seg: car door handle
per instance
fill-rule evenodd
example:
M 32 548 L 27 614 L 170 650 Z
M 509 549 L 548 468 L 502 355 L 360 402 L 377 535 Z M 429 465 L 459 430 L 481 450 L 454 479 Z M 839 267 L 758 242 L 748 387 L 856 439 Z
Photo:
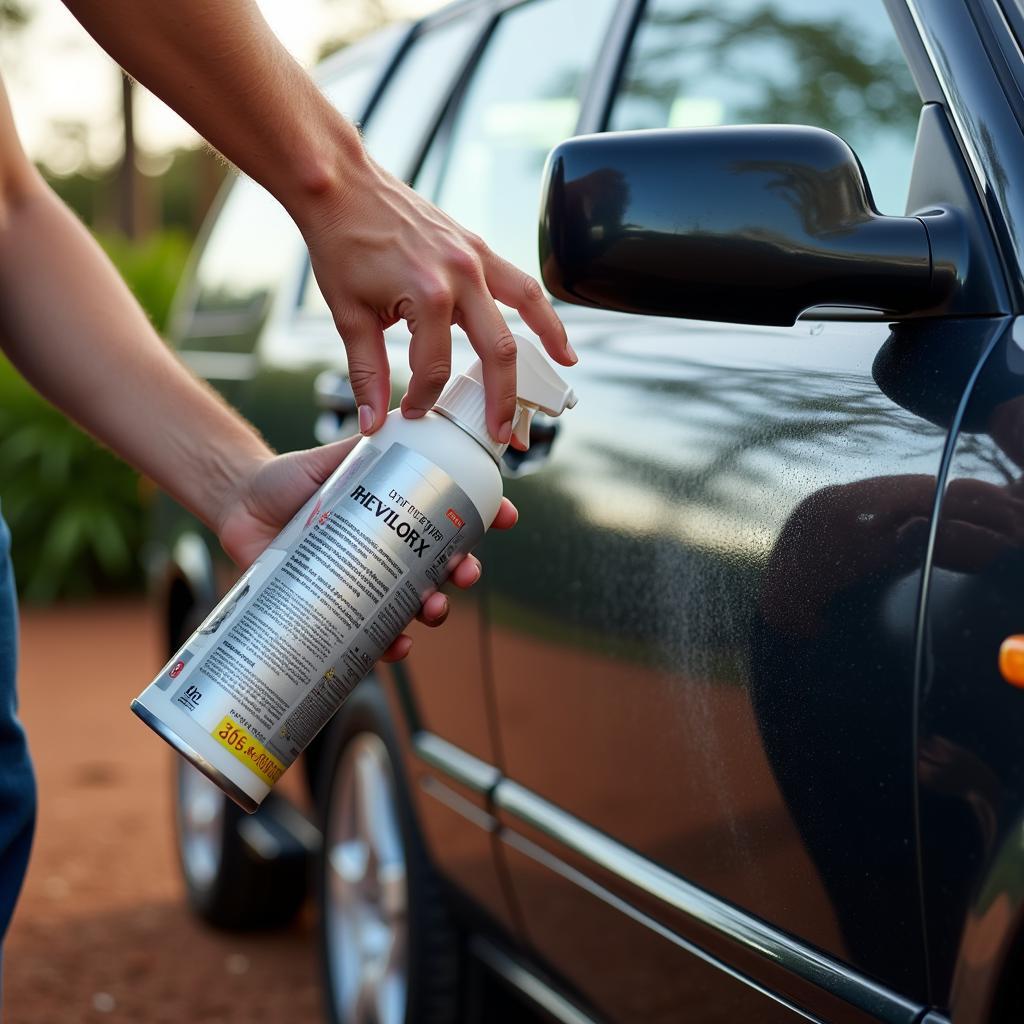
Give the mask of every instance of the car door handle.
M 346 374 L 333 370 L 327 370 L 320 373 L 315 379 L 313 389 L 315 406 L 321 410 L 314 426 L 314 437 L 322 444 L 327 444 L 342 437 L 354 429 L 354 419 L 357 413 L 357 403 L 348 378 Z
M 541 468 L 550 456 L 553 445 L 560 429 L 558 421 L 536 412 L 530 426 L 529 447 L 524 453 L 509 447 L 503 457 L 502 471 L 505 476 L 514 477 L 527 475 Z

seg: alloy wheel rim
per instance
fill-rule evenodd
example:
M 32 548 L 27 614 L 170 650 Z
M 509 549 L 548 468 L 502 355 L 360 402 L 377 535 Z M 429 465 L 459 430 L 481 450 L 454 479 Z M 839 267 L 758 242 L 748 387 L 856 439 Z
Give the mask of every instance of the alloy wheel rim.
M 181 760 L 178 770 L 178 802 L 179 840 L 183 864 L 188 877 L 197 888 L 206 889 L 213 884 L 221 868 L 225 801 L 223 793 L 208 779 L 191 765 Z
M 398 816 L 393 766 L 381 738 L 371 733 L 359 733 L 349 741 L 341 758 L 340 774 L 332 790 L 326 830 L 325 931 L 332 996 L 338 1017 L 347 1024 L 401 1024 L 405 1020 L 408 970 L 407 869 Z

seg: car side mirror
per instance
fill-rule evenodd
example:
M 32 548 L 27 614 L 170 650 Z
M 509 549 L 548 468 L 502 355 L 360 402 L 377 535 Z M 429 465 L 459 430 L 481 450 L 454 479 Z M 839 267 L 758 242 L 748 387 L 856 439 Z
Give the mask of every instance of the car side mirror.
M 611 133 L 577 137 L 561 143 L 548 159 L 540 234 L 541 267 L 545 284 L 557 298 L 580 304 L 630 312 L 751 324 L 790 325 L 806 310 L 819 306 L 860 307 L 896 319 L 940 313 L 957 291 L 966 263 L 966 232 L 958 213 L 940 207 L 924 216 L 894 217 L 878 214 L 857 157 L 841 138 L 825 130 L 806 126 L 766 125 Z

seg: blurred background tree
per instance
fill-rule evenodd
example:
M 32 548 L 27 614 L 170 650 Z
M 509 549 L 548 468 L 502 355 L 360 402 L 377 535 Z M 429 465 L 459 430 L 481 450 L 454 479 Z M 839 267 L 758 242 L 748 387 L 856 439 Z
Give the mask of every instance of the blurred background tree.
M 0 0 L 0 53 L 19 128 L 29 150 L 47 181 L 93 232 L 160 332 L 165 329 L 172 300 L 199 229 L 229 169 L 182 124 L 155 132 L 159 104 L 106 58 L 55 0 Z M 143 581 L 140 553 L 145 538 L 147 498 L 152 489 L 130 469 L 81 432 L 27 386 L 0 353 L 0 502 L 13 534 L 12 556 L 22 598 L 39 603 L 109 592 L 139 591 Z M 312 63 L 397 18 L 415 16 L 441 4 L 439 0 L 258 0 L 272 27 L 301 62 Z M 56 92 L 58 102 L 43 107 L 42 92 Z M 96 95 L 94 104 L 84 104 L 78 94 Z M 60 103 L 62 87 L 69 102 Z

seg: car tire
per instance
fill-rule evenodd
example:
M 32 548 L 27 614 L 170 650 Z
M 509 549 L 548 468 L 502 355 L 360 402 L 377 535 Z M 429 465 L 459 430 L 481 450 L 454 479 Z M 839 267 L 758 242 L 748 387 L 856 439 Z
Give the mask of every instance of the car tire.
M 307 894 L 308 866 L 302 857 L 266 858 L 242 837 L 248 816 L 201 773 L 179 756 L 176 768 L 175 813 L 177 848 L 190 908 L 206 923 L 223 930 L 242 931 L 280 928 L 290 923 L 303 905 Z M 266 802 L 257 815 L 271 813 Z
M 377 684 L 366 680 L 352 696 L 333 729 L 321 763 L 318 782 L 320 820 L 323 842 L 318 874 L 319 936 L 327 1019 L 333 1024 L 400 1024 L 451 1024 L 459 1018 L 462 972 L 462 942 L 444 888 L 430 864 L 417 828 L 384 695 Z
M 201 920 L 220 929 L 242 931 L 278 928 L 290 923 L 304 903 L 308 892 L 309 866 L 305 856 L 266 856 L 243 838 L 249 816 L 180 755 L 174 754 L 173 793 L 176 845 L 189 905 Z M 179 641 L 172 648 L 176 651 L 203 619 L 197 612 L 187 616 Z M 272 815 L 275 795 L 271 794 L 252 818 Z

